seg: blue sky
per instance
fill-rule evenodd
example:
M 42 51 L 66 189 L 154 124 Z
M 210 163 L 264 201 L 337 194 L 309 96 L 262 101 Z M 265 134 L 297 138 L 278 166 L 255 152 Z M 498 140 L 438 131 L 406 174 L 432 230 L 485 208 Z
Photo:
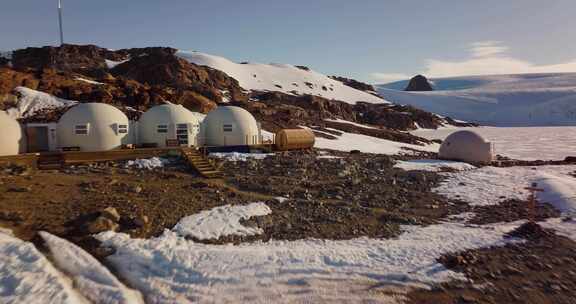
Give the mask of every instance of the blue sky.
M 347 76 L 370 82 L 385 82 L 422 73 L 432 76 L 449 76 L 453 75 L 576 71 L 576 0 L 489 0 L 475 1 L 453 0 L 364 0 L 360 1 L 324 0 L 298 0 L 284 1 L 262 0 L 213 0 L 207 1 L 185 0 L 63 0 L 65 8 L 65 34 L 67 43 L 90 44 L 111 48 L 155 46 L 170 46 L 182 49 L 191 49 L 227 57 L 235 61 L 276 62 L 307 65 L 323 73 Z M 57 43 L 56 0 L 5 0 L 0 11 L 0 51 L 30 46 L 53 45 Z

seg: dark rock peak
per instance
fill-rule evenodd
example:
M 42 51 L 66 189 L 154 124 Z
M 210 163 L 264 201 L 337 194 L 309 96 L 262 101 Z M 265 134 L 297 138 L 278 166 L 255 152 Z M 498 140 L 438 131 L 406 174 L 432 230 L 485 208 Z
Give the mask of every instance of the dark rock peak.
M 405 91 L 432 91 L 434 90 L 432 86 L 426 77 L 422 75 L 417 75 L 411 79 L 408 85 L 405 89 Z

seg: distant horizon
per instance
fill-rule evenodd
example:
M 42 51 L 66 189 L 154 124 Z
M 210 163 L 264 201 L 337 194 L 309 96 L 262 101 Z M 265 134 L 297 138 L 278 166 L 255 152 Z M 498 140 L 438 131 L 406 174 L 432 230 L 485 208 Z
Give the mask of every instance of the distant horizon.
M 380 84 L 409 79 L 419 73 L 431 78 L 484 75 L 576 72 L 576 44 L 572 43 L 576 24 L 571 12 L 576 11 L 576 2 L 571 0 L 521 0 L 505 1 L 489 0 L 476 3 L 448 0 L 437 3 L 423 3 L 416 1 L 393 2 L 389 1 L 367 0 L 360 5 L 341 0 L 317 0 L 311 3 L 297 0 L 289 3 L 273 3 L 263 0 L 255 0 L 245 3 L 217 0 L 204 3 L 176 0 L 166 3 L 151 0 L 129 1 L 102 0 L 97 2 L 89 1 L 64 1 L 64 28 L 65 42 L 72 44 L 91 44 L 113 49 L 154 46 L 166 46 L 184 50 L 195 50 L 224 57 L 237 62 L 245 61 L 266 63 L 274 62 L 308 66 L 327 75 L 337 75 L 375 84 Z M 33 46 L 57 46 L 59 42 L 56 1 L 19 0 L 7 3 L 0 12 L 0 28 L 8 29 L 0 42 L 0 50 L 10 50 Z

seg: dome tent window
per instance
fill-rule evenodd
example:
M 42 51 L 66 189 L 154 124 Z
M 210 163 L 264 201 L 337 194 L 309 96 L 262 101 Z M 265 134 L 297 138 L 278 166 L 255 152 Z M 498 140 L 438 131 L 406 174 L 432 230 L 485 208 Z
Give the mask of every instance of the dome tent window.
M 157 133 L 168 133 L 168 125 L 158 125 L 157 128 Z
M 75 134 L 78 135 L 88 135 L 89 131 L 89 127 L 88 124 L 83 124 L 81 125 L 76 125 L 74 129 Z
M 128 132 L 128 125 L 126 124 L 118 124 L 117 127 L 117 132 L 120 134 L 127 134 Z
M 188 145 L 189 140 L 188 139 L 188 133 L 189 135 L 188 129 L 188 125 L 186 124 L 177 124 L 176 133 L 177 139 L 180 145 Z

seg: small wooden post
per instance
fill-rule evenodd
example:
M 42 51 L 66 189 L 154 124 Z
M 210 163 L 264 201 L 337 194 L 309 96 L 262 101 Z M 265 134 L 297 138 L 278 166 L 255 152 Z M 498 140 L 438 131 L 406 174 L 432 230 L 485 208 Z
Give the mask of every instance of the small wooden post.
M 538 188 L 538 184 L 536 183 L 532 183 L 530 187 L 527 187 L 523 189 L 530 191 L 528 211 L 529 211 L 529 218 L 530 222 L 534 223 L 536 220 L 536 204 L 537 198 L 536 196 L 537 192 L 544 192 L 544 189 Z

